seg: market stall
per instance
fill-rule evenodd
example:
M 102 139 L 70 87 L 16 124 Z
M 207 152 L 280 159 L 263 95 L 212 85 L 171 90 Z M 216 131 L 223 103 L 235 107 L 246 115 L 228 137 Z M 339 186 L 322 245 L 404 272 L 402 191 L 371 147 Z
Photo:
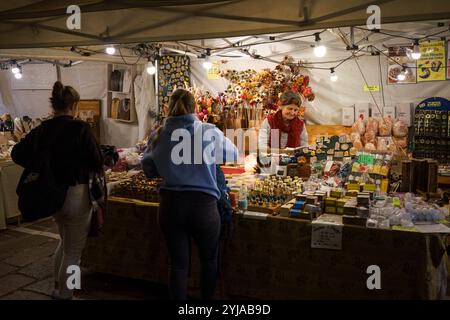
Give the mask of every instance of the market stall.
M 0 229 L 6 229 L 6 220 L 15 218 L 17 223 L 20 218 L 20 213 L 17 206 L 18 200 L 16 193 L 16 187 L 23 170 L 24 169 L 15 164 L 11 160 L 7 161 L 0 161 Z
M 301 3 L 288 0 L 282 6 L 272 1 L 245 0 L 236 2 L 151 4 L 137 3 L 107 5 L 103 8 L 80 2 L 86 27 L 82 33 L 65 31 L 67 17 L 56 13 L 66 11 L 62 4 L 50 4 L 34 11 L 12 5 L 2 14 L 8 16 L 6 38 L 0 43 L 0 112 L 0 158 L 8 160 L 12 146 L 49 115 L 48 100 L 53 83 L 58 80 L 79 90 L 81 98 L 76 117 L 89 123 L 101 145 L 104 157 L 109 199 L 103 232 L 99 237 L 89 239 L 82 261 L 90 270 L 162 283 L 167 279 L 167 255 L 157 219 L 159 179 L 147 179 L 142 171 L 141 162 L 150 136 L 165 122 L 170 95 L 179 87 L 193 93 L 196 104 L 195 114 L 200 121 L 214 124 L 225 133 L 228 129 L 240 152 L 239 162 L 223 165 L 233 209 L 232 231 L 221 243 L 220 267 L 221 275 L 220 296 L 262 299 L 334 298 L 365 299 L 440 299 L 445 295 L 447 280 L 448 193 L 441 189 L 449 173 L 450 105 L 448 93 L 449 65 L 449 20 L 427 21 L 448 17 L 450 6 L 446 1 L 432 1 L 426 7 L 401 0 L 380 2 L 374 8 L 383 11 L 383 27 L 370 25 L 366 3 L 362 0 L 339 5 L 327 0 Z M 274 136 L 262 134 L 281 108 L 294 104 L 299 108 L 293 119 L 298 134 L 290 146 L 259 145 Z M 0 169 L 0 230 L 6 219 L 17 216 L 15 186 L 21 171 L 8 161 Z M 381 291 L 368 288 L 369 266 L 379 267 L 381 274 Z M 191 270 L 191 290 L 197 289 L 198 262 L 194 257 Z M 30 25 L 40 31 L 30 38 L 27 28 L 10 28 L 10 23 Z M 295 96 L 298 102 L 281 103 L 285 92 Z M 140 24 L 150 15 L 156 17 L 150 26 Z M 106 31 L 102 21 L 111 21 Z M 46 15 L 54 18 L 44 22 Z
M 411 231 L 371 229 L 355 226 L 342 226 L 342 248 L 338 250 L 311 248 L 312 225 L 309 221 L 273 216 L 258 220 L 235 214 L 231 236 L 221 242 L 219 295 L 223 298 L 235 297 L 260 299 L 441 299 L 446 291 L 446 279 L 445 236 Z M 167 254 L 160 229 L 157 223 L 157 204 L 121 198 L 111 197 L 108 206 L 108 216 L 102 237 L 89 240 L 82 260 L 84 266 L 94 271 L 162 283 L 167 282 Z M 369 290 L 366 283 L 370 275 L 366 271 L 372 264 L 381 268 L 381 290 Z M 194 250 L 191 266 L 190 287 L 194 293 L 199 287 L 198 280 L 199 264 Z

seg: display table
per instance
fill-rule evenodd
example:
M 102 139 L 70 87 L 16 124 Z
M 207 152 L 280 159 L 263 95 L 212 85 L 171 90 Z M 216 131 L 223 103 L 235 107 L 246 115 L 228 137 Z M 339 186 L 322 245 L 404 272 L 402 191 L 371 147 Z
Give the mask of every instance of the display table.
M 17 203 L 18 203 L 18 198 L 16 194 L 16 188 L 21 175 L 24 169 L 11 161 L 0 161 L 0 230 L 6 228 L 6 220 L 10 218 L 19 217 L 20 215 Z
M 447 277 L 445 250 L 446 235 L 374 229 L 368 229 L 361 227 L 343 226 L 342 250 L 311 249 L 311 222 L 270 216 L 265 220 L 246 219 L 236 214 L 234 218 L 232 236 L 221 244 L 219 296 L 264 299 L 436 299 L 445 296 Z M 167 255 L 162 235 L 157 224 L 157 204 L 148 203 L 118 198 L 110 198 L 103 233 L 99 238 L 89 238 L 82 260 L 83 265 L 94 271 L 164 283 L 167 281 Z M 366 271 L 370 265 L 378 265 L 381 270 L 381 290 L 368 290 L 366 283 L 369 276 Z M 190 288 L 198 288 L 199 264 L 195 253 L 192 260 Z

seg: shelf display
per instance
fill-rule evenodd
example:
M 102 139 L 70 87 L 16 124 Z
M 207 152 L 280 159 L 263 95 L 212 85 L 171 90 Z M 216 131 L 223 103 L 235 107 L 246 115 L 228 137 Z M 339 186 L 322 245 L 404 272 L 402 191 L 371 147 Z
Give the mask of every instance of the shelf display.
M 446 163 L 450 162 L 450 126 L 449 122 L 450 108 L 450 101 L 443 98 L 429 98 L 420 103 L 416 109 L 414 119 L 414 157 L 419 158 L 432 158 L 442 163 Z
M 159 81 L 158 94 L 159 104 L 162 106 L 168 104 L 170 96 L 174 89 L 175 88 L 189 88 L 191 84 L 190 58 L 188 56 L 172 55 L 164 55 L 160 57 L 158 75 Z
M 352 132 L 350 137 L 354 147 L 358 150 L 368 150 L 389 151 L 402 154 L 406 154 L 408 145 L 407 135 L 408 137 L 408 125 L 402 120 L 394 119 L 389 116 L 385 117 L 379 118 L 373 118 L 371 117 L 365 120 L 359 119 L 352 125 Z
M 112 196 L 128 198 L 135 199 L 148 202 L 158 202 L 159 198 L 157 190 L 157 185 L 160 180 L 156 179 L 150 179 L 146 178 L 142 171 L 138 173 L 133 175 L 129 178 L 120 181 L 118 185 L 112 190 L 111 194 Z M 115 178 L 117 179 L 117 175 Z
M 131 66 L 122 64 L 108 64 L 107 69 L 107 115 L 108 117 L 119 121 L 131 123 L 136 122 L 137 117 L 135 108 L 134 85 L 134 81 L 137 72 L 135 64 Z

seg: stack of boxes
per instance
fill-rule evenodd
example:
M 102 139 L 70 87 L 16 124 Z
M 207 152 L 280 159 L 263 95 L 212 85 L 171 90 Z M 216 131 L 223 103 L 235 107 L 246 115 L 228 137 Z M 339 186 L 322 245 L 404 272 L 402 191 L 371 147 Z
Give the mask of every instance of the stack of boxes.
M 280 216 L 301 219 L 310 221 L 318 217 L 323 211 L 323 205 L 325 197 L 325 193 L 318 191 L 316 192 L 307 192 L 300 194 L 296 195 L 295 199 L 293 199 L 284 205 L 280 209 Z
M 370 200 L 373 194 L 369 192 L 358 192 L 356 196 L 351 198 L 347 202 L 344 207 L 343 223 L 349 225 L 354 225 L 365 226 L 369 216 L 369 212 Z

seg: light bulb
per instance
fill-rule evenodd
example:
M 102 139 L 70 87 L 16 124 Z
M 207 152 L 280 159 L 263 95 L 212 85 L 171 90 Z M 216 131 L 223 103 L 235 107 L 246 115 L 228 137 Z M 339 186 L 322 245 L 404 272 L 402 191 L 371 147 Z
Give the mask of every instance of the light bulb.
M 202 64 L 204 69 L 208 70 L 212 68 L 212 62 L 208 60 L 210 59 L 207 58 L 206 59 Z
M 149 61 L 148 66 L 146 69 L 147 73 L 151 75 L 154 75 L 156 72 L 156 67 L 150 62 Z
M 20 71 L 19 67 L 15 66 L 17 67 L 13 67 L 11 70 L 13 74 L 16 74 L 20 72 Z
M 330 77 L 330 79 L 332 82 L 336 82 L 338 80 L 338 76 L 336 74 L 332 74 Z
M 421 55 L 420 49 L 418 43 L 415 43 L 413 49 L 412 54 L 411 52 L 411 57 L 415 60 L 416 60 L 420 59 Z
M 402 71 L 402 72 L 398 74 L 397 79 L 399 81 L 404 81 L 406 78 L 406 73 Z
M 15 73 L 14 75 L 16 79 L 21 79 L 22 78 L 22 74 L 19 72 L 20 73 Z
M 110 46 L 106 48 L 106 53 L 110 55 L 113 55 L 115 53 L 116 49 L 114 47 Z
M 327 49 L 326 47 L 317 42 L 314 48 L 314 53 L 316 57 L 324 57 L 326 55 Z

